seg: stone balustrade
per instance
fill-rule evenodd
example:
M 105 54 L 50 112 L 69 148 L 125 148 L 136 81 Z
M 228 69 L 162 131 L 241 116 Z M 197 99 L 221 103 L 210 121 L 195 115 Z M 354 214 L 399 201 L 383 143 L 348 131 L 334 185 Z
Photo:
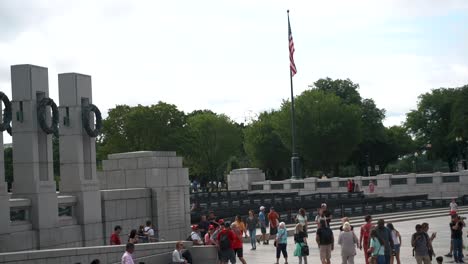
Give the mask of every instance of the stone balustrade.
M 336 192 L 347 192 L 347 179 L 353 179 L 355 183 L 359 185 L 361 191 L 369 195 L 369 182 L 373 181 L 375 188 L 374 194 L 381 196 L 390 197 L 423 194 L 427 194 L 431 197 L 457 197 L 468 194 L 468 171 L 459 171 L 461 172 L 443 173 L 439 172 L 423 174 L 412 174 L 402 175 L 382 174 L 375 176 L 368 177 L 358 176 L 350 178 L 340 178 L 336 177 L 324 179 L 312 178 L 307 178 L 299 180 L 267 181 L 259 181 L 251 182 L 248 189 L 249 193 L 280 193 L 297 192 L 302 195 L 317 193 Z

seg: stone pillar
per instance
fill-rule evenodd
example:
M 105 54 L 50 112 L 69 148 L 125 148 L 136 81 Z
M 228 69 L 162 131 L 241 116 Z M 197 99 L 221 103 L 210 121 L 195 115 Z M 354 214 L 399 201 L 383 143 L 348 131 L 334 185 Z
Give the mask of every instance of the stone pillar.
M 0 132 L 0 235 L 3 234 L 9 233 L 10 219 L 9 196 L 7 189 L 7 185 L 5 181 L 4 155 L 3 136 L 3 132 Z M 0 113 L 0 124 L 2 121 L 2 116 Z
M 250 183 L 255 182 L 265 181 L 265 175 L 260 169 L 256 168 L 243 168 L 241 169 L 236 169 L 231 171 L 227 178 L 228 190 L 231 191 L 250 190 Z
M 31 65 L 16 65 L 11 67 L 12 97 L 12 103 L 13 119 L 12 123 L 14 180 L 12 188 L 12 192 L 14 197 L 31 199 L 30 219 L 32 224 L 32 228 L 38 231 L 38 249 L 44 248 L 54 243 L 52 228 L 56 226 L 58 215 L 58 209 L 56 189 L 56 184 L 54 180 L 53 169 L 52 135 L 47 134 L 39 127 L 37 115 L 37 102 L 48 95 L 48 72 L 47 68 Z
M 60 124 L 60 136 L 59 140 L 60 152 L 60 169 L 61 173 L 60 190 L 61 193 L 75 196 L 77 199 L 77 204 L 74 213 L 78 224 L 82 226 L 83 238 L 83 246 L 89 246 L 102 245 L 103 241 L 101 202 L 101 198 L 96 173 L 96 165 L 95 138 L 90 138 L 83 128 L 82 119 L 82 106 L 86 106 L 92 103 L 92 99 L 91 76 L 72 73 L 59 74 Z

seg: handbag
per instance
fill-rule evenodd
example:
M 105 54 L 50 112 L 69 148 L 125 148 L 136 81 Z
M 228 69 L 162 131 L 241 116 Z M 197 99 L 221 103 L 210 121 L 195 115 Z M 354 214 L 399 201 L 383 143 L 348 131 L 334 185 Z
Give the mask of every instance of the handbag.
M 303 244 L 301 247 L 301 255 L 304 256 L 308 256 L 309 254 L 309 248 L 307 244 Z

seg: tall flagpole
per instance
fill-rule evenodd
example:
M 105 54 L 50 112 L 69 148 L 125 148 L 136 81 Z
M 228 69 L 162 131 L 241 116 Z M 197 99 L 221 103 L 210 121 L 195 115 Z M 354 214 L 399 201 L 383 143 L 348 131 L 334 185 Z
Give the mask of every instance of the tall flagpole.
M 292 146 L 291 169 L 291 179 L 300 179 L 301 177 L 300 160 L 297 153 L 296 148 L 296 135 L 295 112 L 294 98 L 293 83 L 293 76 L 296 72 L 295 64 L 293 59 L 294 47 L 291 30 L 289 16 L 289 10 L 287 10 L 288 24 L 288 40 L 289 44 L 290 64 L 290 79 L 291 101 L 291 112 Z

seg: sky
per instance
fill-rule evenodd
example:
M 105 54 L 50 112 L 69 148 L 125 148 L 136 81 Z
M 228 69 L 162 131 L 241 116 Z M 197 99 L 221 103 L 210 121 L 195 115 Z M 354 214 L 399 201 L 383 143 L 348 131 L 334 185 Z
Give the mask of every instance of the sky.
M 295 46 L 295 61 L 298 72 L 294 79 L 294 91 L 297 96 L 320 78 L 349 79 L 359 84 L 361 97 L 374 99 L 378 107 L 386 110 L 385 126 L 397 125 L 404 121 L 406 113 L 417 106 L 418 96 L 435 88 L 446 87 L 457 87 L 468 84 L 468 0 L 326 0 L 287 1 L 271 0 L 196 0 L 148 1 L 98 0 L 63 1 L 53 0 L 2 0 L 0 4 L 0 90 L 11 97 L 10 64 L 32 64 L 48 67 L 50 97 L 58 103 L 58 73 L 75 72 L 92 75 L 93 101 L 106 116 L 107 110 L 119 104 L 148 105 L 162 101 L 176 105 L 181 110 L 188 112 L 198 109 L 208 109 L 228 115 L 237 122 L 251 121 L 259 112 L 277 108 L 290 95 L 289 59 L 286 9 L 290 10 L 291 25 Z

